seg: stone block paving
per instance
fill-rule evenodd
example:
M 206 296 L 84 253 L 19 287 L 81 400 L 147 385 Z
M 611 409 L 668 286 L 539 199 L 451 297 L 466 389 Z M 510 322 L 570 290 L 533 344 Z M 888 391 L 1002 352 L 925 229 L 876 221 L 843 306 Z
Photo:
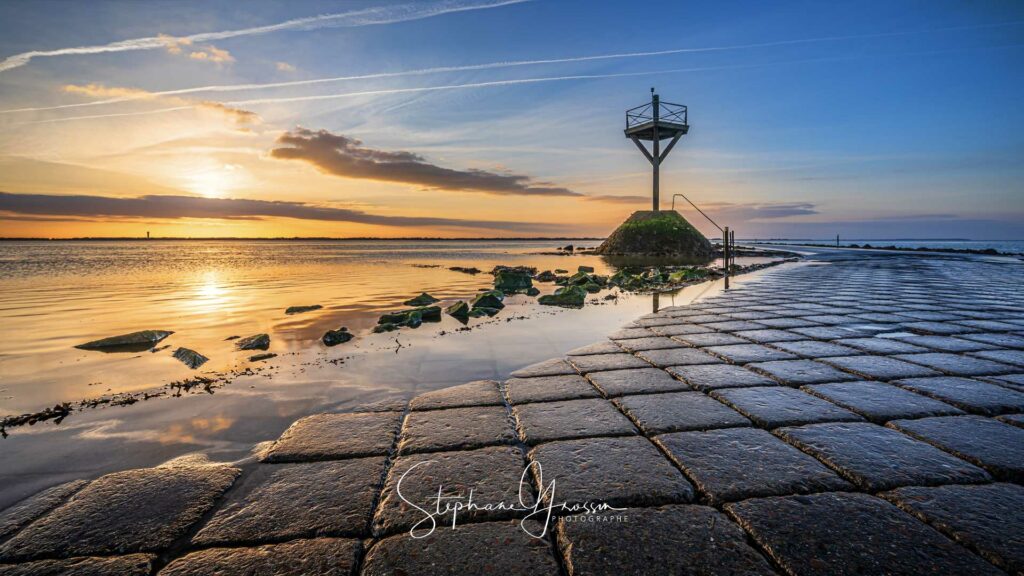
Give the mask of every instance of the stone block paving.
M 842 251 L 811 256 L 818 264 L 773 267 L 721 294 L 645 315 L 603 340 L 512 372 L 506 382 L 477 381 L 419 395 L 408 402 L 342 414 L 320 414 L 300 419 L 253 458 L 238 465 L 188 464 L 129 471 L 54 486 L 0 513 L 0 575 L 21 574 L 364 574 L 555 574 L 995 574 L 1024 572 L 1024 354 L 1024 267 L 992 260 Z

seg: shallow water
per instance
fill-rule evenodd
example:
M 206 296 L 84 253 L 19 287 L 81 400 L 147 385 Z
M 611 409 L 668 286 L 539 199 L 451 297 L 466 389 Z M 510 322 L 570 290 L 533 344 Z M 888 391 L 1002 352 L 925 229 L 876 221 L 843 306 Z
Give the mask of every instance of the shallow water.
M 417 393 L 484 378 L 504 379 L 514 369 L 595 341 L 656 306 L 653 296 L 626 295 L 615 301 L 573 310 L 537 306 L 533 297 L 513 296 L 498 317 L 471 320 L 468 332 L 453 317 L 412 330 L 373 335 L 367 332 L 381 312 L 403 307 L 401 303 L 425 290 L 447 302 L 467 298 L 493 283 L 486 271 L 499 264 L 573 270 L 585 264 L 604 274 L 615 271 L 599 257 L 542 255 L 558 242 L 256 241 L 137 242 L 0 242 L 0 375 L 0 414 L 18 414 L 69 401 L 115 393 L 158 389 L 166 383 L 199 374 L 218 374 L 255 365 L 255 373 L 233 377 L 222 389 L 175 398 L 156 398 L 129 406 L 106 407 L 74 413 L 60 425 L 51 422 L 9 429 L 10 437 L 0 441 L 0 507 L 45 486 L 71 478 L 90 477 L 112 470 L 154 465 L 185 453 L 202 452 L 219 461 L 245 458 L 257 443 L 274 439 L 295 419 L 314 412 L 349 410 L 362 404 L 408 398 Z M 73 346 L 94 339 L 144 329 L 174 330 L 160 352 L 108 353 L 79 350 Z M 225 337 L 268 332 L 277 358 L 254 364 Z M 659 296 L 657 306 L 681 304 L 721 288 L 714 282 Z M 198 370 L 191 370 L 170 356 L 177 346 L 191 347 L 212 359 Z M 324 330 L 345 325 L 359 336 L 353 341 L 330 349 L 318 342 Z M 321 304 L 324 309 L 290 316 L 283 312 L 290 305 Z M 448 266 L 474 266 L 486 272 L 475 276 L 448 270 Z M 552 284 L 538 284 L 543 292 L 555 289 Z

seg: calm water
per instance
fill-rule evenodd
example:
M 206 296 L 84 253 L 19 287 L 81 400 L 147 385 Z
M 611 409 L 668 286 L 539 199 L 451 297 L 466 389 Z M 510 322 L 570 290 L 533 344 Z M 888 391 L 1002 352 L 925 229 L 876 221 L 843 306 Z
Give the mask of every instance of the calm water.
M 573 270 L 586 264 L 605 274 L 614 270 L 598 256 L 536 254 L 553 250 L 557 242 L 373 241 L 143 241 L 135 242 L 0 242 L 0 415 L 33 412 L 57 402 L 160 389 L 164 384 L 199 374 L 218 375 L 257 366 L 255 373 L 233 377 L 223 389 L 176 398 L 156 398 L 125 407 L 105 407 L 75 413 L 59 425 L 50 422 L 10 429 L 11 437 L 0 441 L 0 506 L 67 479 L 97 476 L 111 470 L 154 465 L 183 454 L 202 453 L 213 459 L 231 461 L 248 457 L 256 444 L 274 439 L 295 419 L 314 412 L 349 410 L 362 404 L 403 399 L 421 392 L 483 378 L 505 379 L 510 371 L 600 339 L 655 306 L 652 296 L 626 296 L 615 302 L 572 310 L 536 306 L 534 299 L 516 295 L 496 318 L 470 320 L 471 331 L 455 331 L 462 326 L 451 318 L 413 330 L 374 335 L 368 333 L 381 312 L 403 307 L 401 302 L 425 290 L 447 302 L 470 297 L 493 282 L 489 274 L 470 275 L 446 270 L 450 266 L 474 266 L 486 271 L 499 264 Z M 162 352 L 111 353 L 77 350 L 74 345 L 98 338 L 145 329 L 173 330 Z M 268 332 L 276 358 L 255 365 L 225 337 Z M 710 283 L 659 296 L 660 306 L 686 303 L 720 288 Z M 325 330 L 345 325 L 359 336 L 357 340 L 326 349 L 318 340 Z M 188 369 L 169 354 L 178 346 L 192 348 L 212 359 L 198 370 Z M 324 309 L 292 316 L 284 315 L 287 306 L 321 304 Z
M 840 238 L 840 246 L 849 246 L 853 244 L 862 245 L 866 243 L 876 247 L 889 246 L 894 246 L 902 248 L 960 249 L 968 249 L 977 250 L 994 249 L 1002 253 L 1019 254 L 1024 254 L 1024 240 L 977 241 L 971 240 L 901 240 L 879 239 L 850 239 Z M 826 239 L 770 240 L 771 244 L 787 245 L 808 244 L 818 244 L 835 245 L 835 237 Z

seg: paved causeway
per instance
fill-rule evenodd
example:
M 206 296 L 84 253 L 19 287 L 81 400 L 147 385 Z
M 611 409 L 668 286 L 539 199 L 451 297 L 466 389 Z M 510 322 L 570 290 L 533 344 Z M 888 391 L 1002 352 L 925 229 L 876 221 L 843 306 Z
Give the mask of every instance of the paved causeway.
M 464 575 L 719 574 L 1024 574 L 1024 264 L 995 259 L 824 250 L 803 263 L 778 267 L 720 296 L 644 316 L 598 343 L 514 373 L 506 383 L 476 382 L 422 395 L 396 410 L 310 416 L 298 421 L 253 462 L 238 467 L 184 462 L 52 487 L 0 514 L 0 574 L 261 574 Z M 459 510 L 454 531 L 451 513 L 437 515 L 433 533 L 427 512 L 434 512 L 440 484 L 444 496 L 472 495 L 475 508 Z M 585 502 L 615 507 L 580 518 L 560 506 Z M 556 512 L 544 533 L 548 503 Z

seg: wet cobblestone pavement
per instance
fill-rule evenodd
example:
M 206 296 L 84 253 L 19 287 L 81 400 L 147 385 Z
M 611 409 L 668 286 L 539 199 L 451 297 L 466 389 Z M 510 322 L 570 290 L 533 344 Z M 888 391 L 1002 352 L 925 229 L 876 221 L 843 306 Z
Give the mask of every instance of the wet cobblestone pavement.
M 311 416 L 298 421 L 255 461 L 232 466 L 189 461 L 52 487 L 0 513 L 0 575 L 43 574 L 363 574 L 548 574 L 566 576 L 598 574 L 1024 574 L 1024 289 L 1024 264 L 1005 260 L 824 250 L 802 263 L 774 268 L 726 292 L 688 306 L 664 308 L 583 349 L 515 372 L 509 382 L 475 382 L 422 395 L 392 410 Z M 605 502 L 620 509 L 580 517 L 556 506 L 553 518 L 505 508 L 439 513 L 433 533 L 423 509 L 433 509 L 440 487 L 443 496 L 472 495 L 476 505 Z

